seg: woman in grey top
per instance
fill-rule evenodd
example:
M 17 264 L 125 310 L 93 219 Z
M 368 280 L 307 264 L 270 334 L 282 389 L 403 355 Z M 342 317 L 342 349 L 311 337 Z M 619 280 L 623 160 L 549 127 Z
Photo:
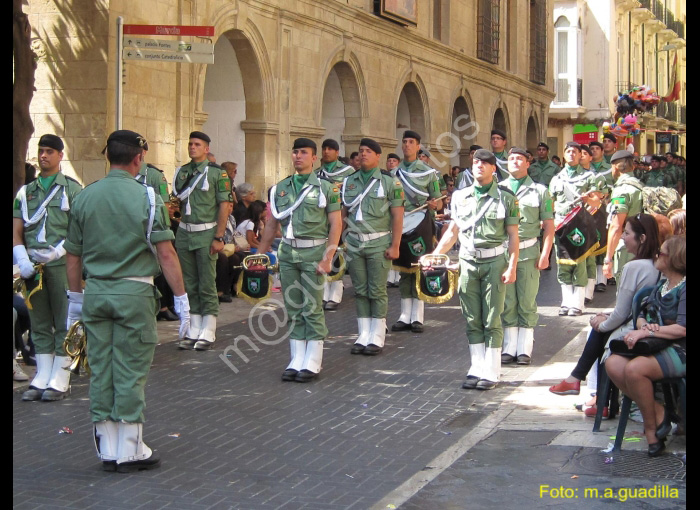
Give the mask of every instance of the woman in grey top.
M 659 271 L 653 266 L 660 247 L 658 224 L 652 215 L 640 214 L 626 218 L 622 238 L 629 253 L 635 254 L 635 258 L 625 265 L 618 285 L 616 306 L 611 315 L 600 313 L 590 319 L 592 329 L 581 357 L 572 373 L 560 383 L 549 388 L 550 392 L 559 395 L 578 395 L 580 391 L 580 383 L 603 352 L 608 339 L 617 337 L 615 334 L 629 323 L 633 298 L 636 292 L 644 287 L 655 285 L 659 278 Z M 591 408 L 592 416 L 595 416 L 595 408 Z

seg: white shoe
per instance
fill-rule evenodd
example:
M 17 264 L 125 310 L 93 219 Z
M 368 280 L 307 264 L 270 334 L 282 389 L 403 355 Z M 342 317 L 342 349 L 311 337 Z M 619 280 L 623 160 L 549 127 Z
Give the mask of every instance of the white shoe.
M 24 372 L 17 362 L 16 359 L 13 359 L 13 381 L 17 381 L 21 382 L 24 381 L 28 381 L 29 379 L 28 375 Z

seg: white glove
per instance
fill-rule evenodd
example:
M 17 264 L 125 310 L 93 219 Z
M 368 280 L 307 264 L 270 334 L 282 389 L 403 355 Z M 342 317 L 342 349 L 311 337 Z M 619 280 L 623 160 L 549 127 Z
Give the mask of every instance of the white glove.
M 52 262 L 61 258 L 66 255 L 66 251 L 63 247 L 64 241 L 61 241 L 56 247 L 50 246 L 46 249 L 33 250 L 32 256 L 37 262 L 42 263 L 47 263 Z
M 17 245 L 13 247 L 13 254 L 16 261 L 20 269 L 20 276 L 24 279 L 29 279 L 36 274 L 33 265 L 28 256 L 25 245 Z
M 179 338 L 182 339 L 186 337 L 189 333 L 190 327 L 190 308 L 188 296 L 186 293 L 180 296 L 174 296 L 174 310 L 180 318 Z
M 68 329 L 72 326 L 74 322 L 82 320 L 83 292 L 74 292 L 68 291 L 68 306 L 66 327 Z

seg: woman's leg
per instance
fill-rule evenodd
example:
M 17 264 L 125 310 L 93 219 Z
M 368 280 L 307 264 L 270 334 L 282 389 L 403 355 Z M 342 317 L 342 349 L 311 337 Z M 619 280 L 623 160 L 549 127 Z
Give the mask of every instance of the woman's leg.
M 643 418 L 645 434 L 649 444 L 657 443 L 656 432 L 658 423 L 657 416 L 657 407 L 654 397 L 653 381 L 658 380 L 663 378 L 663 373 L 657 360 L 653 357 L 639 356 L 627 363 L 624 369 L 624 376 L 627 389 L 624 393 L 637 403 Z

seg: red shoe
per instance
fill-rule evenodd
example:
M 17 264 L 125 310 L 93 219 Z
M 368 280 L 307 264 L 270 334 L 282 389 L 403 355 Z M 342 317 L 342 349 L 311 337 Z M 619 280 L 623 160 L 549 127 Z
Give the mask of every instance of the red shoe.
M 594 405 L 594 406 L 587 408 L 584 413 L 586 417 L 591 417 L 595 418 L 597 413 L 597 406 Z M 609 416 L 608 407 L 604 407 L 603 411 L 602 416 L 603 419 L 607 419 Z
M 558 395 L 579 395 L 580 391 L 580 381 L 576 381 L 575 383 L 569 383 L 564 380 L 556 385 L 550 387 L 549 390 L 551 392 Z

